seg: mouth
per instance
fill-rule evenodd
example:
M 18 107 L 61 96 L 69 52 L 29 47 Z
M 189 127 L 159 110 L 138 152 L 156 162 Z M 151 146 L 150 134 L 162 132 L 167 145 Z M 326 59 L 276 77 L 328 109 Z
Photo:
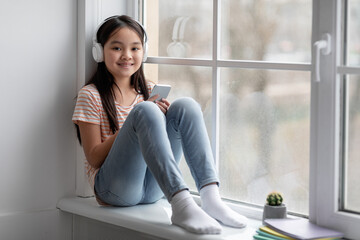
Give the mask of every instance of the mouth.
M 117 63 L 118 66 L 126 68 L 130 67 L 134 65 L 133 63 L 129 63 L 125 62 L 127 63 Z

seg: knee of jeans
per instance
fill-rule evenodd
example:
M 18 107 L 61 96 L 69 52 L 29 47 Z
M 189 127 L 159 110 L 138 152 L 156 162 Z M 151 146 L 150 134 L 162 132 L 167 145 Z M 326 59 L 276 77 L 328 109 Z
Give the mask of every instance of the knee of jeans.
M 155 102 L 148 101 L 144 101 L 142 102 L 141 102 L 135 105 L 134 109 L 146 109 L 144 110 L 155 108 L 153 107 L 157 105 L 153 103 Z
M 192 113 L 202 113 L 201 109 L 200 104 L 190 97 L 183 97 L 174 101 L 171 105 L 172 109 L 173 108 L 183 109 L 187 111 L 185 112 Z
M 144 101 L 136 105 L 133 110 L 135 111 L 138 116 L 138 117 L 143 118 L 147 121 L 150 122 L 153 120 L 155 121 L 159 121 L 159 119 L 163 119 L 164 115 L 158 106 L 152 102 L 148 101 Z

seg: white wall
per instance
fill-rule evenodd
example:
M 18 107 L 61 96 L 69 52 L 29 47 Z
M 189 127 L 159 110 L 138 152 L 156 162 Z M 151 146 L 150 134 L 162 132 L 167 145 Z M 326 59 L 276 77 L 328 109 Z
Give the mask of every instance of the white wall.
M 62 196 L 75 195 L 75 140 L 71 117 L 73 109 L 73 99 L 76 94 L 77 1 L 71 0 L 0 0 L 0 150 L 0 239 L 71 239 L 72 217 L 56 210 L 56 203 Z

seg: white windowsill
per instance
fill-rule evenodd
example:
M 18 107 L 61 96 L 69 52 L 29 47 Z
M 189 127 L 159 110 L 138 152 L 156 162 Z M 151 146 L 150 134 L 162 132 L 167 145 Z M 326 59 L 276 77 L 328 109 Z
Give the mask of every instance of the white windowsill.
M 177 239 L 225 239 L 243 239 L 241 240 L 253 239 L 256 229 L 261 225 L 261 221 L 252 219 L 249 219 L 248 226 L 243 229 L 232 228 L 223 226 L 222 234 L 218 235 L 199 235 L 190 233 L 177 226 L 172 225 L 170 221 L 171 211 L 169 203 L 164 199 L 161 200 L 154 204 L 140 205 L 129 207 L 105 207 L 99 206 L 94 197 L 88 198 L 72 197 L 74 198 L 65 198 L 60 200 L 57 205 L 60 210 L 77 215 L 126 228 L 154 236 L 163 238 L 176 240 Z

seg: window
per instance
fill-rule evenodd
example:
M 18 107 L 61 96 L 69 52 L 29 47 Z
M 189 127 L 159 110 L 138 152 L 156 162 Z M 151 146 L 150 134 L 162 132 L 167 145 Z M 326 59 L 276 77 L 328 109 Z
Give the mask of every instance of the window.
M 320 82 L 312 81 L 311 138 L 310 153 L 311 157 L 310 166 L 310 219 L 319 224 L 344 231 L 347 238 L 356 239 L 360 236 L 360 226 L 359 203 L 357 199 L 360 195 L 359 186 L 359 153 L 356 146 L 358 142 L 358 103 L 359 93 L 357 87 L 360 75 L 359 48 L 359 32 L 357 26 L 359 22 L 359 0 L 341 0 L 323 1 L 313 1 L 313 10 L 317 13 L 314 17 L 313 42 L 322 39 L 323 33 L 328 33 L 331 37 L 331 54 L 320 56 Z
M 342 147 L 342 178 L 341 209 L 345 211 L 356 212 L 360 213 L 360 179 L 358 175 L 360 167 L 360 153 L 359 149 L 360 139 L 360 134 L 359 129 L 360 125 L 360 113 L 359 109 L 360 103 L 360 74 L 350 74 L 348 71 L 342 75 L 343 86 L 343 93 L 342 98 L 343 102 L 342 115 L 343 132 Z M 343 64 L 346 66 L 360 66 L 360 34 L 358 30 L 360 27 L 360 1 L 352 0 L 344 2 L 343 8 L 343 19 L 344 23 L 343 42 Z
M 201 104 L 210 136 L 221 183 L 221 195 L 227 199 L 259 206 L 263 206 L 267 193 L 274 190 L 282 192 L 285 196 L 289 211 L 304 215 L 309 215 L 309 164 L 310 132 L 311 58 L 312 4 L 310 0 L 273 1 L 231 0 L 216 1 L 206 0 L 193 1 L 159 0 L 143 0 L 142 5 L 142 17 L 149 35 L 149 57 L 145 67 L 145 74 L 149 79 L 173 85 L 169 99 L 185 95 L 193 97 Z M 196 189 L 186 165 L 182 164 L 182 170 L 191 188 Z
M 358 106 L 360 97 L 359 28 L 360 0 L 318 0 L 314 1 L 286 0 L 277 1 L 259 0 L 201 0 L 197 1 L 153 0 L 140 1 L 140 14 L 150 35 L 150 56 L 146 65 L 146 74 L 150 79 L 173 84 L 172 98 L 182 95 L 192 96 L 201 103 L 206 121 L 222 185 L 222 196 L 230 200 L 259 206 L 263 205 L 266 193 L 275 190 L 283 192 L 290 212 L 309 216 L 310 220 L 321 225 L 344 231 L 347 238 L 357 238 L 360 234 L 356 226 L 360 225 L 359 204 L 359 151 L 357 147 L 360 135 Z M 320 54 L 319 70 L 320 82 L 316 82 L 315 53 L 314 43 L 322 38 L 325 32 L 331 36 L 331 53 L 327 55 Z M 186 177 L 194 190 L 186 166 L 182 166 Z
M 360 181 L 359 174 L 360 164 L 359 139 L 360 135 L 359 122 L 360 115 L 358 107 L 360 104 L 359 100 L 360 94 L 360 75 L 343 75 L 343 86 L 344 90 L 343 101 L 344 105 L 342 114 L 343 118 L 343 137 L 342 168 L 342 182 L 341 209 L 350 212 L 360 212 Z
M 173 0 L 103 1 L 99 0 L 86 4 L 81 2 L 80 8 L 84 10 L 86 16 L 80 16 L 81 30 L 87 33 L 86 38 L 79 38 L 79 87 L 92 69 L 91 60 L 91 40 L 99 19 L 115 14 L 128 14 L 144 22 L 149 36 L 149 58 L 145 65 L 147 78 L 174 85 L 171 94 L 172 98 L 185 95 L 195 98 L 202 106 L 222 184 L 222 196 L 233 201 L 263 206 L 266 193 L 271 190 L 283 191 L 290 211 L 308 216 L 315 223 L 343 231 L 348 239 L 357 239 L 360 235 L 359 174 L 359 125 L 360 37 L 359 32 L 360 0 L 205 0 Z M 320 81 L 316 82 L 316 57 L 314 43 L 322 39 L 325 32 L 331 36 L 331 53 L 326 55 L 319 54 L 319 71 Z M 191 188 L 195 189 L 186 167 L 182 166 Z

